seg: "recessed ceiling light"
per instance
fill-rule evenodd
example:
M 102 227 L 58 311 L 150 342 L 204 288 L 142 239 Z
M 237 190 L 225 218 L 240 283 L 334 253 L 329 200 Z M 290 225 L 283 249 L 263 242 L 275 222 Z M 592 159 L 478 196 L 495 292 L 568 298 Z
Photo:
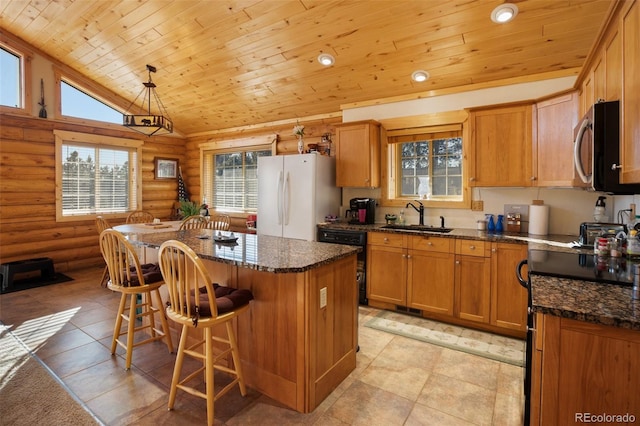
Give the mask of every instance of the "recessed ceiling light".
M 332 55 L 325 53 L 323 53 L 318 56 L 318 62 L 324 66 L 330 66 L 334 64 L 335 63 L 335 59 Z
M 492 11 L 491 16 L 491 20 L 496 23 L 505 23 L 511 21 L 518 13 L 518 9 L 517 5 L 510 3 L 505 3 L 498 6 Z
M 428 72 L 423 70 L 417 70 L 412 73 L 411 77 L 413 81 L 418 82 L 423 82 L 429 79 L 429 75 L 430 76 Z

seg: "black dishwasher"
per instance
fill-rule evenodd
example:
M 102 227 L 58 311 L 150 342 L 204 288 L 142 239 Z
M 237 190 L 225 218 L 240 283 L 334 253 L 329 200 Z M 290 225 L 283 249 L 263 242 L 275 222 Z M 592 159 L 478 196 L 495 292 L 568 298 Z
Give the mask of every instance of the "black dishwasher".
M 363 247 L 357 256 L 357 273 L 356 277 L 359 293 L 359 305 L 368 305 L 368 300 L 366 294 L 366 255 L 367 231 L 348 229 L 340 229 L 318 228 L 317 235 L 317 241 L 322 242 Z

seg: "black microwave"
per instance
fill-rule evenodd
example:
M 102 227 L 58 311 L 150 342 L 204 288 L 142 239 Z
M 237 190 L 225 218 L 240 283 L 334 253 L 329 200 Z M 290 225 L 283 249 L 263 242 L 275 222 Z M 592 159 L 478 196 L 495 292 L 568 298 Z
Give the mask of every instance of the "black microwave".
M 574 164 L 576 172 L 582 182 L 591 190 L 623 195 L 627 194 L 640 194 L 640 184 L 620 184 L 620 101 L 611 101 L 595 103 L 580 121 L 574 130 Z

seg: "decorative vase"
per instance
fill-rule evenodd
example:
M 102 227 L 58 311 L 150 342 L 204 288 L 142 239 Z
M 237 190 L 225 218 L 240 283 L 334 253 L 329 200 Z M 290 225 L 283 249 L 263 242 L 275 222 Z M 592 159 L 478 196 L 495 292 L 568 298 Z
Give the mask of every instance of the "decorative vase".
M 304 144 L 302 136 L 299 136 L 298 140 L 297 149 L 298 147 L 298 152 L 299 154 L 303 154 L 304 150 Z

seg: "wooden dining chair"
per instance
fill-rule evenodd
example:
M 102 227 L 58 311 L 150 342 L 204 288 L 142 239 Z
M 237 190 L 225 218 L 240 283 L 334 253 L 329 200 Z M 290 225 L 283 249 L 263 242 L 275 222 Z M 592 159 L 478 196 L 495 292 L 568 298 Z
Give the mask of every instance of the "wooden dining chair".
M 230 227 L 230 219 L 229 215 L 223 214 L 216 215 L 210 216 L 207 226 L 208 229 L 229 231 Z
M 207 225 L 207 222 L 205 218 L 199 215 L 193 215 L 184 219 L 180 225 L 179 230 L 194 229 L 205 229 Z
M 141 211 L 135 211 L 131 213 L 127 216 L 126 222 L 127 224 L 134 223 L 153 223 L 154 219 L 154 215 L 148 212 L 139 210 Z
M 112 228 L 108 221 L 101 216 L 97 216 L 95 222 L 98 234 L 100 235 L 104 230 Z M 100 282 L 101 287 L 106 287 L 108 282 L 109 274 L 107 265 L 106 264 L 103 273 L 101 277 Z
M 169 351 L 173 353 L 173 348 L 168 323 L 165 315 L 163 303 L 159 289 L 164 283 L 160 269 L 157 264 L 149 264 L 141 265 L 135 249 L 122 233 L 112 229 L 107 229 L 100 234 L 100 249 L 109 269 L 109 279 L 107 287 L 113 291 L 120 292 L 121 296 L 111 346 L 111 353 L 115 355 L 117 344 L 124 348 L 126 352 L 125 370 L 130 369 L 134 347 L 158 340 L 164 339 Z M 134 341 L 134 334 L 145 330 L 150 332 L 143 337 L 139 337 Z M 156 324 L 156 314 L 159 318 L 162 328 L 158 328 Z M 137 320 L 143 320 L 142 325 L 136 325 Z M 122 329 L 123 319 L 126 323 L 126 329 Z M 142 296 L 139 302 L 137 294 Z M 126 341 L 120 338 L 126 335 Z
M 238 383 L 242 397 L 246 395 L 246 389 L 241 369 L 241 362 L 232 320 L 249 308 L 253 296 L 249 289 L 238 289 L 214 284 L 205 265 L 195 252 L 184 243 L 174 240 L 168 240 L 161 245 L 159 251 L 159 265 L 169 293 L 169 301 L 166 311 L 168 318 L 183 325 L 171 383 L 168 407 L 170 411 L 173 407 L 178 389 L 206 400 L 208 425 L 214 425 L 214 402 Z M 193 372 L 181 379 L 181 372 L 185 355 L 198 359 L 203 364 Z M 234 376 L 233 380 L 216 393 L 214 391 L 214 369 Z M 203 330 L 195 344 L 187 346 L 189 330 Z M 226 325 L 226 338 L 212 332 L 213 327 L 222 324 Z M 203 370 L 206 393 L 195 388 L 201 384 Z M 232 365 L 227 361 L 230 353 L 232 360 Z M 223 345 L 217 345 L 214 352 L 214 342 Z

